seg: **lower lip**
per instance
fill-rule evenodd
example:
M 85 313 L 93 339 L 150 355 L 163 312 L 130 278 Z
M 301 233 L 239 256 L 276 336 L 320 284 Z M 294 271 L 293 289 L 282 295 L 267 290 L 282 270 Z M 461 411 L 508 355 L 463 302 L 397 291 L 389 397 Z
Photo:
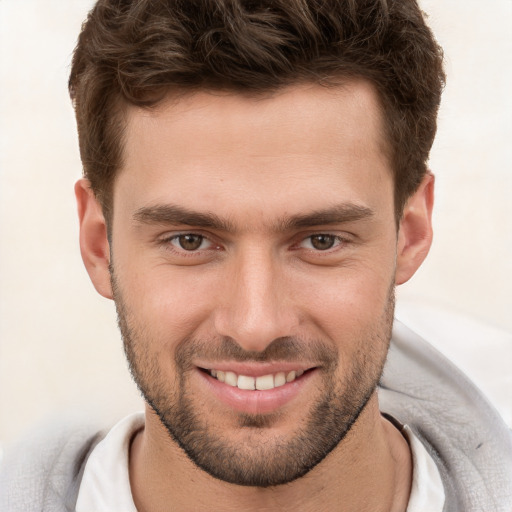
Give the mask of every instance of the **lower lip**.
M 316 370 L 309 370 L 300 377 L 293 381 L 282 386 L 268 390 L 263 391 L 257 390 L 242 390 L 237 387 L 233 387 L 221 382 L 198 368 L 197 372 L 202 379 L 207 388 L 222 402 L 236 411 L 248 414 L 268 414 L 276 411 L 290 402 L 298 395 L 306 384 L 316 372 Z

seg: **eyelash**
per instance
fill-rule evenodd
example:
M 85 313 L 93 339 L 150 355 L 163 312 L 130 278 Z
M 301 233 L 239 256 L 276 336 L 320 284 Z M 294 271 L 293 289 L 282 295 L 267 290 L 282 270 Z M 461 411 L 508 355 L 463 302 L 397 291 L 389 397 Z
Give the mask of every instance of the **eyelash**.
M 193 237 L 200 237 L 202 246 L 204 242 L 208 242 L 214 249 L 220 249 L 219 245 L 214 242 L 208 237 L 200 233 L 192 232 L 183 232 L 164 237 L 160 240 L 158 244 L 165 246 L 167 249 L 186 257 L 197 255 L 207 250 L 211 250 L 211 248 L 202 249 L 188 250 L 182 247 L 179 247 L 179 239 L 186 236 Z M 176 245 L 172 243 L 176 241 Z
M 325 249 L 319 249 L 314 247 L 306 249 L 316 253 L 329 253 L 335 250 L 341 246 L 347 244 L 348 240 L 343 237 L 329 233 L 314 233 L 306 237 L 298 244 L 299 246 L 303 244 L 309 240 L 310 245 L 314 245 L 312 241 L 315 237 L 319 238 L 324 237 L 332 239 L 334 245 Z

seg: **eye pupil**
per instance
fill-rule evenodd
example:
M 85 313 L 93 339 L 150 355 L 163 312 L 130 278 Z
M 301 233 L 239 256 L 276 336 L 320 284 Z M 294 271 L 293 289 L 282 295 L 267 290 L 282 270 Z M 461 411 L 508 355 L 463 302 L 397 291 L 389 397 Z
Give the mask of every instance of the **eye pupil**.
M 319 234 L 320 235 L 315 235 L 311 237 L 311 243 L 314 248 L 318 250 L 327 250 L 333 247 L 335 242 L 335 237 L 331 235 Z
M 179 246 L 185 250 L 190 251 L 197 250 L 201 245 L 203 241 L 203 236 L 200 235 L 188 234 L 178 236 Z

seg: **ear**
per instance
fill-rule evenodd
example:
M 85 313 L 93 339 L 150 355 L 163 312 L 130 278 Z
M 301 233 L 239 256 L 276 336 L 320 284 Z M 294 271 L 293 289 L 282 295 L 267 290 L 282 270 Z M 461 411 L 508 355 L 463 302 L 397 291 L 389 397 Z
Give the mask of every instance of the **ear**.
M 97 200 L 91 188 L 89 180 L 85 179 L 80 179 L 75 185 L 75 194 L 77 202 L 80 230 L 80 246 L 82 258 L 88 273 L 95 288 L 101 295 L 112 300 L 112 293 L 109 268 L 110 258 L 110 249 L 107 234 L 107 227 L 101 206 Z
M 427 173 L 416 192 L 410 197 L 405 206 L 399 227 L 397 251 L 397 263 L 395 281 L 397 285 L 403 284 L 411 278 L 427 256 L 431 245 L 433 236 L 431 219 L 434 199 L 434 177 L 432 173 Z

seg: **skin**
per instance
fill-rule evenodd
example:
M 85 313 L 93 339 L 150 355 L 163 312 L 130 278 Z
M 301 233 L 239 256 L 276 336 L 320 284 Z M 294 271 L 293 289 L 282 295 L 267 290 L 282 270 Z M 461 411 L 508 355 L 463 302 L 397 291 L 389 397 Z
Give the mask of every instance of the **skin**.
M 166 101 L 153 111 L 128 108 L 123 166 L 115 180 L 111 245 L 107 241 L 105 219 L 86 179 L 78 181 L 76 191 L 81 229 L 80 239 L 83 259 L 97 291 L 105 297 L 113 298 L 109 265 L 115 269 L 116 298 L 137 341 L 134 357 L 140 362 L 158 366 L 158 373 L 146 371 L 146 384 L 167 392 L 171 401 L 176 388 L 185 385 L 193 412 L 206 419 L 210 432 L 224 437 L 250 461 L 252 446 L 261 444 L 270 456 L 279 444 L 295 437 L 332 381 L 342 389 L 357 358 L 364 352 L 376 380 L 386 357 L 392 314 L 392 286 L 406 282 L 421 264 L 430 248 L 433 177 L 428 174 L 407 204 L 397 232 L 394 214 L 392 173 L 386 156 L 378 99 L 371 84 L 353 80 L 340 87 L 327 89 L 316 85 L 292 86 L 268 97 L 256 99 L 233 94 L 201 92 Z M 215 478 L 197 467 L 178 446 L 151 407 L 147 407 L 145 428 L 133 440 L 130 453 L 130 478 L 136 507 L 143 511 L 209 509 L 214 502 L 216 510 L 333 510 L 360 511 L 405 511 L 409 497 L 412 471 L 409 447 L 397 429 L 381 416 L 375 390 L 345 438 L 318 464 L 304 476 L 284 485 L 265 488 L 235 485 Z M 336 365 L 328 375 L 321 368 L 311 372 L 292 399 L 275 410 L 269 423 L 261 427 L 240 428 L 240 413 L 215 396 L 198 370 L 181 373 L 174 359 L 190 339 L 208 340 L 215 349 L 228 337 L 247 354 L 263 354 L 282 339 L 292 338 L 306 345 L 315 339 L 336 354 Z M 198 226 L 198 219 L 155 218 L 155 206 L 176 207 L 200 214 L 214 214 L 223 225 Z M 176 236 L 191 233 L 206 237 L 199 250 L 185 251 Z M 206 350 L 189 358 L 197 366 L 226 364 Z M 327 251 L 314 248 L 311 236 L 328 233 L 336 242 Z M 326 210 L 339 212 L 333 217 L 313 215 Z M 318 366 L 309 355 L 300 364 Z M 345 215 L 356 210 L 365 215 Z

